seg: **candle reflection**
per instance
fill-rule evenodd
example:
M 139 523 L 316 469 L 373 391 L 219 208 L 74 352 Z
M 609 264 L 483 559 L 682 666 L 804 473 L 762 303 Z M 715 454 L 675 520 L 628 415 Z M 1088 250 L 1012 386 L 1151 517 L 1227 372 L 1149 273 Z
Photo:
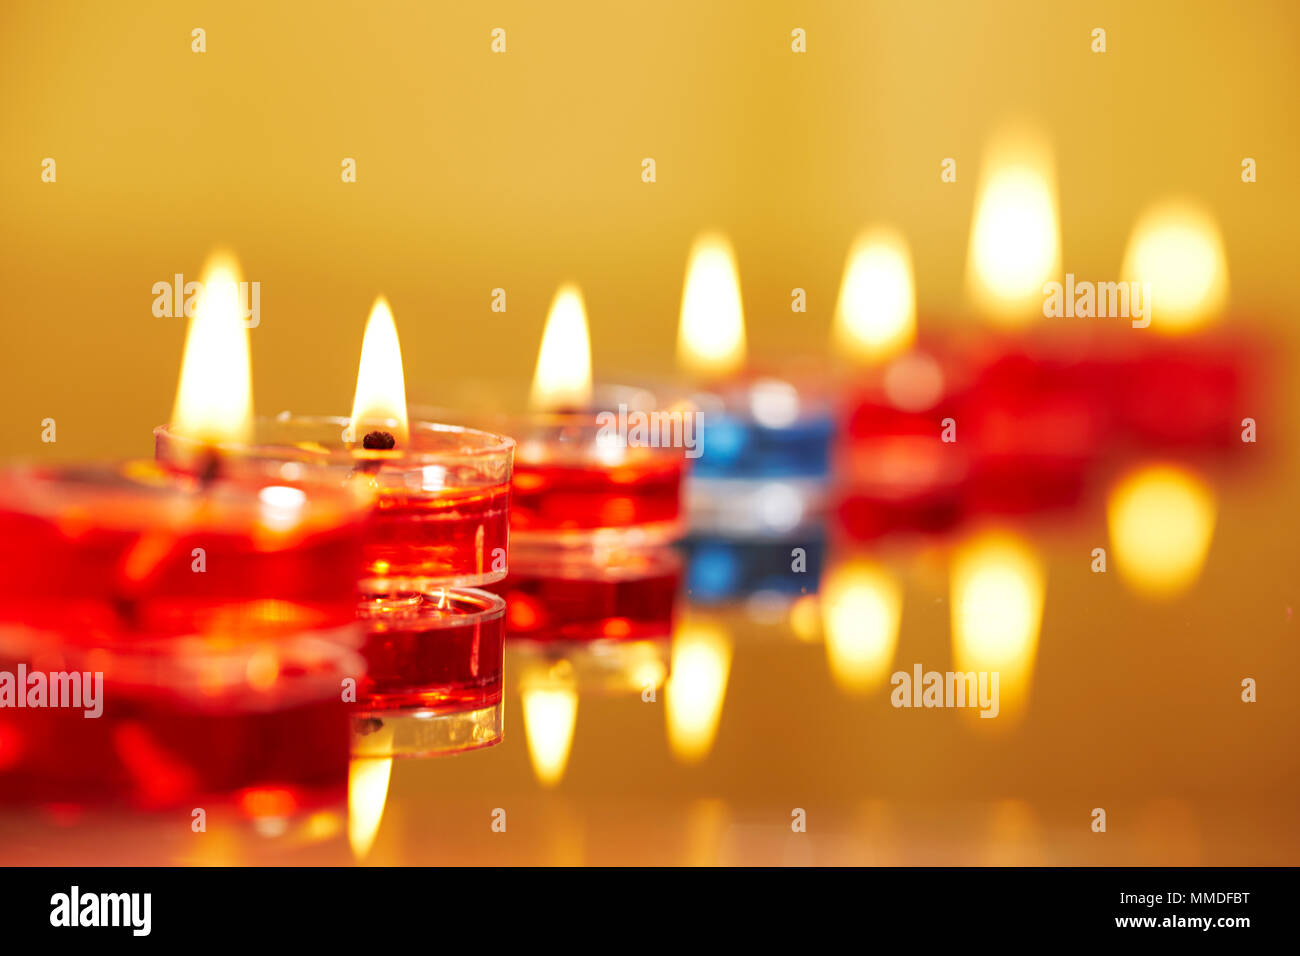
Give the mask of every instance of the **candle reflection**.
M 827 576 L 822 600 L 827 656 L 833 678 L 840 689 L 853 694 L 864 694 L 882 684 L 888 674 L 897 646 L 902 605 L 902 591 L 897 579 L 887 568 L 867 560 L 853 560 L 832 569 Z
M 563 777 L 567 766 L 576 724 L 578 697 L 572 670 L 568 663 L 561 661 L 550 668 L 547 673 L 531 676 L 521 689 L 525 737 L 535 777 L 543 787 L 555 787 Z
M 365 858 L 371 850 L 381 824 L 388 796 L 393 758 L 358 758 L 351 761 L 349 767 L 348 796 L 348 839 L 355 859 L 360 860 Z
M 716 735 L 723 707 L 732 655 L 732 640 L 717 622 L 698 620 L 685 620 L 678 626 L 673 639 L 670 674 L 665 691 L 668 738 L 671 751 L 681 764 L 699 763 L 707 757 Z
M 951 574 L 951 617 L 954 663 L 959 672 L 997 672 L 1002 713 L 1014 712 L 1014 704 L 1026 696 L 1039 638 L 1045 587 L 1045 570 L 1041 560 L 1029 544 L 1010 532 L 992 531 L 974 537 L 959 548 L 954 557 Z
M 1110 537 L 1117 567 L 1124 581 L 1139 594 L 1156 599 L 1173 597 L 1186 590 L 1198 577 L 1207 557 L 1215 523 L 1216 509 L 1214 494 L 1209 485 L 1188 470 L 1174 465 L 1149 465 L 1121 479 L 1108 498 L 1108 518 Z

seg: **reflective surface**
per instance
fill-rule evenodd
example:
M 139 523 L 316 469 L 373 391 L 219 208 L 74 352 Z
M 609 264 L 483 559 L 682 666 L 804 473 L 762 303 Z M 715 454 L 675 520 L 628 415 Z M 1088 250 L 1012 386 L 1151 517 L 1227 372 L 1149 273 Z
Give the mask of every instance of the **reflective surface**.
M 1108 546 L 1104 501 L 1093 501 L 1069 524 L 1022 525 L 1018 535 L 1038 553 L 1046 583 L 1037 651 L 1024 679 L 1027 697 L 1006 680 L 998 719 L 981 720 L 972 709 L 894 708 L 884 674 L 856 681 L 830 672 L 821 611 L 806 601 L 757 621 L 744 607 L 688 611 L 679 621 L 671 682 L 653 695 L 582 689 L 576 671 L 529 683 L 524 707 L 514 656 L 507 654 L 506 740 L 500 747 L 450 758 L 395 761 L 388 776 L 379 761 L 353 774 L 353 840 L 371 864 L 529 863 L 544 864 L 874 863 L 1215 864 L 1293 863 L 1300 845 L 1300 758 L 1295 745 L 1300 709 L 1291 690 L 1299 661 L 1294 616 L 1298 524 L 1282 474 L 1273 471 L 1219 489 L 1219 518 L 1203 571 L 1187 592 L 1157 603 L 1126 585 L 1113 560 L 1106 574 L 1091 572 L 1092 548 Z M 255 862 L 350 863 L 355 859 L 343 814 L 321 814 L 288 827 L 209 819 L 206 833 L 192 833 L 190 817 L 119 820 L 113 827 L 53 810 L 0 814 L 0 854 L 5 862 Z M 894 545 L 872 556 L 897 581 L 901 608 L 897 647 L 885 670 L 952 670 L 951 544 Z M 1258 703 L 1243 703 L 1241 680 L 1257 681 Z M 1106 810 L 1106 833 L 1092 832 L 1094 808 Z M 806 833 L 791 831 L 799 809 L 806 812 Z

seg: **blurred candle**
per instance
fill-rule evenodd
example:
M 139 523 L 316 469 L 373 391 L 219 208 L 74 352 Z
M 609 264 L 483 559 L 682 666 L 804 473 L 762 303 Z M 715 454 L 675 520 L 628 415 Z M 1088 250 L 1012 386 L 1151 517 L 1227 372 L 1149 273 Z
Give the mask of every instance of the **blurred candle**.
M 1154 599 L 1171 598 L 1185 591 L 1198 577 L 1207 557 L 1214 528 L 1216 508 L 1214 495 L 1209 485 L 1186 468 L 1165 464 L 1146 465 L 1124 477 L 1110 492 L 1107 509 L 1111 543 L 1116 564 L 1123 580 L 1138 593 Z
M 853 694 L 866 693 L 884 684 L 897 647 L 902 605 L 902 590 L 893 574 L 880 564 L 862 559 L 854 559 L 833 567 L 828 573 L 821 596 L 827 656 L 833 678 L 840 689 Z
M 960 672 L 998 673 L 1000 716 L 1014 715 L 1026 701 L 1039 638 L 1047 576 L 1040 558 L 1025 540 L 1007 531 L 983 532 L 963 543 L 954 555 L 951 573 L 951 619 L 954 667 Z
M 838 528 L 854 539 L 868 539 L 897 530 L 940 531 L 952 526 L 961 513 L 961 483 L 967 474 L 966 445 L 941 442 L 944 420 L 956 417 L 954 359 L 941 359 L 933 345 L 917 347 L 915 288 L 910 252 L 905 239 L 895 229 L 879 226 L 864 231 L 850 250 L 835 315 L 832 346 L 849 367 L 842 411 L 845 421 L 837 453 Z
M 680 622 L 673 638 L 670 676 L 665 687 L 668 740 L 672 754 L 683 764 L 701 763 L 711 750 L 721 717 L 732 657 L 732 640 L 717 622 L 695 618 Z

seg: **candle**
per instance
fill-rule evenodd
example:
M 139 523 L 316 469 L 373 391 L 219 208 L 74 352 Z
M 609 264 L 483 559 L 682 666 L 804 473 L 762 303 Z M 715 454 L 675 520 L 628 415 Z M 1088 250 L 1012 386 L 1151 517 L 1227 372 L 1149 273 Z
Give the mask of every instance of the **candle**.
M 689 252 L 678 331 L 678 364 L 692 381 L 688 394 L 702 421 L 701 452 L 687 484 L 689 523 L 687 586 L 692 602 L 707 604 L 748 598 L 761 603 L 788 600 L 816 585 L 823 540 L 821 520 L 826 511 L 833 418 L 824 372 L 817 363 L 794 361 L 770 368 L 748 361 L 741 294 L 734 252 L 725 236 L 707 233 L 698 238 Z
M 1221 329 L 1229 295 L 1229 278 L 1224 244 L 1214 217 L 1198 204 L 1185 200 L 1164 200 L 1153 205 L 1138 218 L 1125 251 L 1121 276 L 1149 290 L 1149 328 L 1128 331 L 1122 344 L 1114 338 L 1100 365 L 1108 405 L 1120 437 L 1146 452 L 1191 454 L 1214 453 L 1219 461 L 1232 461 L 1221 454 L 1241 443 L 1242 419 L 1264 417 L 1269 375 L 1265 344 L 1252 340 L 1250 328 Z
M 690 398 L 702 417 L 702 453 L 694 467 L 688 491 L 692 530 L 779 534 L 795 529 L 822 509 L 829 462 L 829 443 L 833 428 L 827 396 L 813 385 L 818 369 L 766 370 L 746 363 L 743 310 L 734 254 L 726 238 L 708 233 L 697 240 L 689 256 L 679 324 L 678 363 L 696 384 Z M 737 527 L 735 515 L 746 517 L 744 529 Z M 762 508 L 764 496 L 772 499 Z
M 507 599 L 507 630 L 513 644 L 545 670 L 549 661 L 567 659 L 585 685 L 617 690 L 628 687 L 649 672 L 647 661 L 659 661 L 659 679 L 666 668 L 667 645 L 681 563 L 667 546 L 681 533 L 681 487 L 693 421 L 680 410 L 662 409 L 649 392 L 637 388 L 593 387 L 585 306 L 578 288 L 566 285 L 558 291 L 548 316 L 530 396 L 531 410 L 502 426 L 518 438 L 511 507 L 512 563 L 509 578 L 495 589 Z
M 11 799 L 84 808 L 122 806 L 143 810 L 232 809 L 258 823 L 284 823 L 314 810 L 341 803 L 346 793 L 350 712 L 340 693 L 341 684 L 364 673 L 364 661 L 337 641 L 281 635 L 272 640 L 234 642 L 203 637 L 174 637 L 162 642 L 145 638 L 101 646 L 57 642 L 48 633 L 24 642 L 0 638 L 0 672 L 36 674 L 65 681 L 72 675 L 97 682 L 97 714 L 85 706 L 72 708 L 48 706 L 0 710 L 0 737 L 5 739 L 5 761 L 0 767 L 0 793 Z
M 918 345 L 914 281 L 910 250 L 901 233 L 878 225 L 862 232 L 849 252 L 832 328 L 834 348 L 846 365 L 842 398 L 842 428 L 837 450 L 837 530 L 853 540 L 869 540 L 888 533 L 904 531 L 941 532 L 953 528 L 964 514 L 964 496 L 970 469 L 969 443 L 944 440 L 945 429 L 956 437 L 966 372 L 952 348 L 928 339 Z
M 326 486 L 277 472 L 211 480 L 182 479 L 149 461 L 121 465 L 10 468 L 0 475 L 0 614 L 10 625 L 54 633 L 67 642 L 89 644 L 191 635 L 238 638 L 291 631 L 351 632 L 357 594 L 356 575 L 368 502 L 346 487 Z
M 359 733 L 353 750 L 357 756 L 421 756 L 463 751 L 500 743 L 503 731 L 502 685 L 505 601 L 482 590 L 445 588 L 429 593 L 374 595 L 362 611 L 367 669 L 358 694 L 366 701 L 367 715 L 356 722 Z M 380 733 L 398 710 L 424 717 L 399 722 Z
M 364 528 L 362 559 L 349 569 L 365 597 L 358 608 L 366 631 L 363 653 L 376 671 L 357 687 L 354 727 L 358 745 L 368 756 L 381 749 L 385 756 L 442 752 L 481 746 L 500 740 L 502 646 L 492 635 L 498 621 L 481 610 L 499 599 L 474 587 L 501 580 L 507 572 L 509 489 L 514 441 L 504 436 L 408 418 L 399 341 L 391 310 L 382 296 L 375 303 L 366 326 L 351 417 L 283 415 L 254 419 L 239 440 L 216 444 L 224 469 L 237 474 L 271 467 L 366 492 L 374 503 Z M 174 424 L 156 429 L 157 458 L 184 469 L 201 459 L 195 439 Z
M 1105 405 L 1096 401 L 1095 369 L 1088 353 L 1096 328 L 1052 325 L 1050 339 L 1029 330 L 1043 327 L 1045 290 L 1050 282 L 1061 280 L 1061 242 L 1052 151 L 1040 137 L 1029 131 L 1010 131 L 996 138 L 987 150 L 972 228 L 967 275 L 972 297 L 981 315 L 1002 333 L 975 349 L 973 381 L 957 419 L 959 441 L 970 442 L 972 469 L 968 500 L 972 512 L 1014 513 L 1078 504 L 1090 469 L 1099 456 L 1107 422 Z
M 323 480 L 354 484 L 375 496 L 375 507 L 367 532 L 362 573 L 366 587 L 417 590 L 448 585 L 472 587 L 502 579 L 507 571 L 509 489 L 514 441 L 504 436 L 424 421 L 408 421 L 399 344 L 389 305 L 381 298 L 376 301 L 366 327 L 352 418 L 284 413 L 251 419 L 244 441 L 219 444 L 229 467 L 238 468 L 240 462 L 280 462 Z M 156 454 L 160 460 L 181 464 L 195 460 L 196 442 L 174 425 L 156 428 Z

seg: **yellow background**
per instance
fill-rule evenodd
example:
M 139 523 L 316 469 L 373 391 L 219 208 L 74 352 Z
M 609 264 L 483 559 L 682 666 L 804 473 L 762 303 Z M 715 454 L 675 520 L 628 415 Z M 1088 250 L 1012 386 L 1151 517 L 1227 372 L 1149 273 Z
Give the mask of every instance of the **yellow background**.
M 597 376 L 668 368 L 688 245 L 703 227 L 725 229 L 737 248 L 752 349 L 759 354 L 823 350 L 848 244 L 863 225 L 880 220 L 896 223 L 912 242 L 923 323 L 959 312 L 974 190 L 985 140 L 1001 123 L 1023 119 L 1045 130 L 1056 149 L 1065 270 L 1096 279 L 1115 276 L 1131 225 L 1146 203 L 1171 193 L 1197 196 L 1217 214 L 1227 243 L 1234 306 L 1290 331 L 1295 314 L 1300 7 L 1291 2 L 999 3 L 369 3 L 7 3 L 0 10 L 0 144 L 3 451 L 17 457 L 150 454 L 149 430 L 171 412 L 185 320 L 153 317 L 151 286 L 180 272 L 196 280 L 210 250 L 221 244 L 237 253 L 246 279 L 262 283 L 261 325 L 252 335 L 257 408 L 343 414 L 349 408 L 364 320 L 375 294 L 386 293 L 396 313 L 411 390 L 438 400 L 450 379 L 530 375 L 547 306 L 562 279 L 579 281 L 589 303 Z M 790 289 L 808 289 L 809 313 L 790 313 Z M 58 444 L 40 444 L 40 419 L 58 420 Z M 1241 157 L 1258 159 L 1259 182 L 1240 182 Z M 958 182 L 940 183 L 940 161 L 957 158 Z M 507 29 L 508 53 L 491 53 L 490 30 Z M 191 28 L 207 29 L 207 53 L 191 53 Z M 490 312 L 491 289 L 507 289 L 508 312 Z M 1090 52 L 1093 27 L 1108 30 L 1108 52 Z M 807 30 L 807 54 L 790 52 L 792 28 Z M 341 183 L 342 158 L 357 159 L 358 182 Z M 56 159 L 58 183 L 41 183 L 42 158 Z M 657 160 L 658 182 L 641 182 L 642 158 Z
M 966 247 L 981 153 L 989 134 L 1009 119 L 1037 123 L 1055 144 L 1065 271 L 1093 279 L 1115 278 L 1133 220 L 1150 201 L 1183 193 L 1205 202 L 1222 224 L 1231 278 L 1231 322 L 1274 336 L 1286 386 L 1281 418 L 1260 422 L 1260 448 L 1283 465 L 1255 483 L 1225 490 L 1213 547 L 1200 586 L 1175 606 L 1151 607 L 1124 593 L 1116 575 L 1092 576 L 1082 555 L 1107 539 L 1100 506 L 1043 547 L 1051 567 L 1032 718 L 1008 737 L 834 693 L 820 647 L 743 635 L 713 756 L 702 768 L 676 768 L 664 747 L 662 711 L 637 700 L 583 700 L 569 776 L 558 793 L 538 796 L 512 696 L 505 746 L 455 760 L 399 764 L 376 861 L 723 862 L 1295 862 L 1297 763 L 1297 537 L 1294 414 L 1300 134 L 1300 5 L 1293 2 L 795 2 L 88 3 L 6 1 L 0 9 L 0 355 L 5 457 L 148 456 L 151 428 L 170 414 L 185 322 L 151 315 L 153 282 L 197 277 L 211 248 L 228 246 L 262 288 L 261 326 L 252 333 L 256 407 L 345 415 L 350 405 L 364 320 L 375 294 L 388 295 L 398 321 L 410 390 L 436 400 L 460 380 L 530 375 L 548 303 L 561 280 L 579 281 L 589 303 L 596 375 L 668 369 L 688 245 L 705 226 L 728 231 L 738 253 L 751 344 L 758 355 L 823 349 L 847 248 L 862 226 L 894 222 L 912 241 L 922 321 L 961 321 Z M 898 662 L 940 666 L 948 651 L 941 563 L 909 580 Z M 489 810 L 511 806 L 525 843 L 491 842 Z M 790 806 L 810 807 L 812 849 L 787 847 Z M 1099 841 L 1086 830 L 1091 807 L 1111 812 L 1111 836 Z M 1260 703 L 1238 702 L 1244 675 L 1259 679 Z M 790 313 L 790 289 L 808 289 L 809 313 Z M 507 29 L 508 53 L 490 52 L 491 28 Z M 57 444 L 40 443 L 42 418 L 58 420 Z M 340 182 L 342 158 L 356 157 L 358 183 Z M 1258 160 L 1258 183 L 1240 182 L 1244 156 Z M 940 162 L 957 158 L 958 182 L 940 183 Z M 191 28 L 207 29 L 207 53 L 191 53 Z M 42 158 L 57 159 L 58 183 L 41 183 Z M 792 28 L 807 30 L 807 54 L 790 52 Z M 508 290 L 508 312 L 489 311 L 494 287 Z M 1090 31 L 1107 29 L 1108 52 L 1092 54 Z M 641 182 L 642 158 L 657 160 L 658 182 Z

